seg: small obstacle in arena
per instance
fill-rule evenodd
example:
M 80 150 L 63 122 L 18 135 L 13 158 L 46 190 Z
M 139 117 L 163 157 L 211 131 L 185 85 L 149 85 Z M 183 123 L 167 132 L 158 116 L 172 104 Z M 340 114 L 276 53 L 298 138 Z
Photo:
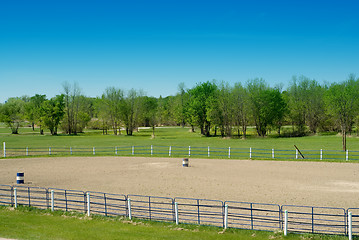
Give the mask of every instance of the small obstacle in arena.
M 18 184 L 24 184 L 24 173 L 23 172 L 19 172 L 17 173 L 16 182 Z
M 183 158 L 182 165 L 184 167 L 188 167 L 189 165 L 189 159 L 187 158 Z

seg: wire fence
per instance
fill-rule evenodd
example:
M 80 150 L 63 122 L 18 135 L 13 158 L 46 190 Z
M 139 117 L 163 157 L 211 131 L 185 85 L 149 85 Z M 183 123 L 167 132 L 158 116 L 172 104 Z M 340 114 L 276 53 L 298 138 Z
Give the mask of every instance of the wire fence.
M 43 209 L 69 211 L 108 216 L 123 216 L 131 219 L 135 218 L 189 224 L 209 225 L 226 228 L 234 228 L 256 230 L 265 230 L 272 231 L 279 230 L 302 233 L 312 233 L 346 235 L 359 234 L 359 208 L 351 208 L 347 209 L 339 208 L 285 205 L 229 201 L 188 198 L 175 198 L 151 196 L 115 194 L 99 192 L 89 192 L 51 188 L 28 187 L 19 185 L 0 185 L 0 205 L 10 205 L 16 207 L 20 205 L 27 206 L 32 206 Z
M 279 160 L 284 159 L 300 159 L 304 158 L 310 160 L 324 160 L 328 161 L 335 160 L 340 161 L 359 160 L 359 151 L 349 150 L 345 151 L 331 150 L 326 150 L 322 149 L 318 150 L 303 150 L 299 152 L 297 149 L 288 150 L 278 149 L 244 148 L 222 148 L 183 146 L 159 146 L 155 145 L 145 146 L 126 146 L 104 147 L 41 147 L 37 148 L 31 147 L 6 147 L 5 143 L 3 143 L 3 153 L 2 157 L 40 156 L 48 155 L 49 156 L 69 156 L 73 155 L 84 156 L 92 156 L 96 155 L 105 156 L 155 156 L 178 157 L 191 157 L 214 158 L 252 159 L 275 159 Z

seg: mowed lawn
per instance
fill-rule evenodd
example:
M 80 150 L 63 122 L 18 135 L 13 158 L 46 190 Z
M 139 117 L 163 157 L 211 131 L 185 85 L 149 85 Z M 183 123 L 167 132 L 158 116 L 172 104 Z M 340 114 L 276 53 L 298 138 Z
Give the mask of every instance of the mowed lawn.
M 255 240 L 270 239 L 316 240 L 317 239 L 348 239 L 344 236 L 313 235 L 307 234 L 290 234 L 284 238 L 282 231 L 274 232 L 231 229 L 224 232 L 222 228 L 193 225 L 155 222 L 138 220 L 130 221 L 124 218 L 99 217 L 95 216 L 88 217 L 82 214 L 72 213 L 68 213 L 57 211 L 53 213 L 49 211 L 39 210 L 31 208 L 23 207 L 17 209 L 2 206 L 0 209 L 0 237 L 16 239 L 118 239 L 210 239 L 251 239 Z
M 61 147 L 93 147 L 138 146 L 184 146 L 222 148 L 251 148 L 294 150 L 294 145 L 298 146 L 301 150 L 317 150 L 321 149 L 328 150 L 342 150 L 342 137 L 338 134 L 321 134 L 303 137 L 278 137 L 274 134 L 267 137 L 259 137 L 255 135 L 255 129 L 251 127 L 248 131 L 250 135 L 245 139 L 239 138 L 235 134 L 232 138 L 210 137 L 201 136 L 198 129 L 195 133 L 191 132 L 189 128 L 173 127 L 167 128 L 156 128 L 155 133 L 155 138 L 152 138 L 152 129 L 141 129 L 132 136 L 126 136 L 123 130 L 121 135 L 114 136 L 110 130 L 108 135 L 103 135 L 101 131 L 88 131 L 75 136 L 71 136 L 60 134 L 56 136 L 52 136 L 46 131 L 44 136 L 39 134 L 38 129 L 34 131 L 30 128 L 20 128 L 20 134 L 14 135 L 10 134 L 9 128 L 0 128 L 0 143 L 5 142 L 9 148 L 18 148 Z M 359 139 L 356 133 L 347 137 L 347 148 L 350 150 L 359 150 Z

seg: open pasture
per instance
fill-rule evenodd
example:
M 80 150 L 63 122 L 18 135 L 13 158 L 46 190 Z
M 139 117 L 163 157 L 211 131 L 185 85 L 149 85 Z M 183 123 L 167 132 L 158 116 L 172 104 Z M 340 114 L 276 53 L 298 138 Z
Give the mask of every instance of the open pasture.
M 17 172 L 25 172 L 25 185 L 30 186 L 48 187 L 77 190 L 125 194 L 136 194 L 169 197 L 183 197 L 265 203 L 321 206 L 349 208 L 359 206 L 359 200 L 357 196 L 359 192 L 359 164 L 353 163 L 275 161 L 228 160 L 212 159 L 190 159 L 190 167 L 186 168 L 182 167 L 182 159 L 176 158 L 114 157 L 59 157 L 55 158 L 0 159 L 0 184 L 15 184 Z

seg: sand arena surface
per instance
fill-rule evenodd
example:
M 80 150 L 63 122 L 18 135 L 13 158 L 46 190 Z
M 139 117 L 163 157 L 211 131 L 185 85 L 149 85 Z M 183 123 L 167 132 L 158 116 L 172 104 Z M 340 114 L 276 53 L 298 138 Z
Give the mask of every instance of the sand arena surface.
M 106 192 L 110 193 L 151 195 L 156 196 L 201 198 L 217 200 L 227 200 L 263 203 L 271 203 L 283 205 L 288 204 L 317 206 L 340 207 L 346 208 L 353 207 L 359 207 L 359 164 L 351 163 L 305 162 L 260 161 L 238 160 L 190 159 L 190 167 L 186 168 L 182 167 L 182 159 L 174 158 L 116 157 L 55 157 L 49 158 L 5 159 L 0 160 L 0 184 L 16 184 L 16 172 L 25 172 L 25 186 L 51 187 L 74 190 Z

